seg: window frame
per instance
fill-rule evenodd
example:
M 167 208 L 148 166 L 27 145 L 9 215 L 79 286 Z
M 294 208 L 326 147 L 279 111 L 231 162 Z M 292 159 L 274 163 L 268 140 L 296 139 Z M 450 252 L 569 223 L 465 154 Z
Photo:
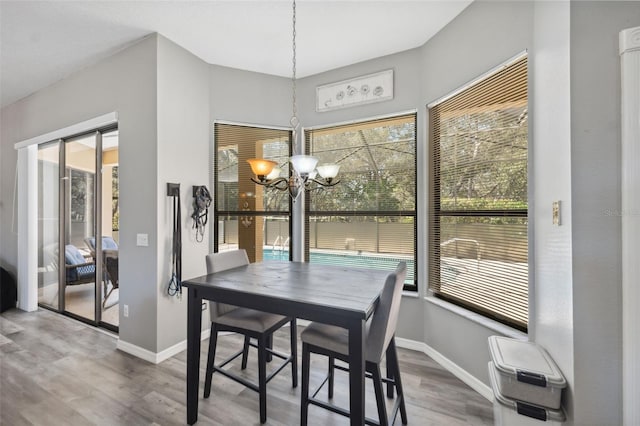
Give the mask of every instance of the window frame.
M 413 251 L 414 275 L 413 284 L 405 284 L 402 290 L 414 293 L 418 292 L 419 267 L 418 256 L 418 219 L 419 215 L 418 190 L 418 129 L 417 110 L 406 111 L 345 122 L 324 125 L 305 129 L 304 145 L 306 154 L 313 155 L 310 149 L 310 139 L 307 132 L 320 131 L 325 131 L 330 129 L 369 124 L 388 119 L 400 118 L 413 116 L 414 142 L 413 162 L 414 172 L 414 210 L 335 210 L 317 211 L 311 209 L 311 197 L 306 195 L 303 221 L 304 225 L 304 259 L 308 263 L 310 255 L 309 239 L 310 231 L 310 216 L 334 216 L 353 217 L 376 216 L 413 217 Z
M 211 184 L 213 222 L 213 226 L 210 227 L 210 248 L 212 252 L 219 252 L 219 217 L 228 217 L 232 216 L 253 218 L 260 217 L 266 217 L 270 216 L 287 218 L 290 238 L 289 245 L 289 261 L 293 261 L 293 254 L 295 250 L 295 240 L 293 237 L 293 202 L 287 192 L 288 204 L 288 211 L 282 211 L 254 210 L 248 211 L 239 209 L 235 210 L 231 209 L 224 210 L 220 210 L 217 193 L 218 183 L 218 136 L 215 128 L 220 125 L 225 125 L 277 131 L 284 131 L 288 132 L 288 156 L 290 157 L 293 152 L 292 132 L 290 128 L 276 126 L 252 124 L 219 120 L 214 120 L 213 127 L 213 131 L 211 160 Z M 255 188 L 260 187 L 256 183 Z M 289 173 L 291 176 L 291 169 Z
M 521 62 L 526 60 L 526 70 L 525 81 L 529 92 L 529 64 L 527 51 L 518 54 L 491 70 L 445 96 L 427 105 L 426 113 L 428 125 L 428 153 L 429 157 L 428 176 L 428 207 L 429 211 L 427 225 L 428 232 L 427 243 L 428 247 L 427 262 L 428 291 L 430 295 L 524 332 L 527 332 L 531 311 L 530 300 L 531 274 L 529 270 L 527 277 L 527 309 L 528 315 L 527 322 L 523 325 L 517 320 L 481 307 L 475 306 L 469 301 L 450 295 L 439 293 L 441 272 L 441 246 L 442 242 L 440 222 L 442 218 L 524 218 L 527 222 L 527 264 L 530 271 L 531 243 L 530 235 L 531 229 L 531 222 L 529 214 L 531 197 L 530 184 L 531 169 L 530 164 L 530 130 L 527 128 L 527 208 L 480 209 L 476 210 L 454 209 L 442 210 L 440 200 L 441 192 L 439 176 L 442 174 L 440 169 L 436 169 L 440 164 L 440 148 L 439 139 L 436 140 L 434 119 L 432 113 L 435 107 L 460 94 L 481 84 L 493 76 L 506 69 Z M 527 111 L 529 108 L 529 94 L 527 92 Z

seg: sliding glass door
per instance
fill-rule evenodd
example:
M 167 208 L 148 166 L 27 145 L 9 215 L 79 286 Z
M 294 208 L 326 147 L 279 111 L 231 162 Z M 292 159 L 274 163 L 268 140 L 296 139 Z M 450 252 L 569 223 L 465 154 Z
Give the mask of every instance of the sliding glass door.
M 98 273 L 101 266 L 96 260 L 96 252 L 90 248 L 90 238 L 95 238 L 97 225 L 96 192 L 96 147 L 97 143 L 96 134 L 90 134 L 64 142 L 65 161 L 64 176 L 62 180 L 65 195 L 63 216 L 66 230 L 61 233 L 65 246 L 64 250 L 65 262 L 65 302 L 64 307 L 65 311 L 79 317 L 92 321 L 97 321 L 96 302 L 99 298 L 97 294 L 100 290 L 96 278 L 102 275 Z
M 38 304 L 57 310 L 60 305 L 60 296 L 59 265 L 64 265 L 64 262 L 60 263 L 59 256 L 59 205 L 60 143 L 56 141 L 39 146 L 38 153 L 38 279 Z
M 41 306 L 53 309 L 89 323 L 116 330 L 118 325 L 118 233 L 119 225 L 118 192 L 118 132 L 114 129 L 107 129 L 41 145 L 38 150 L 38 284 L 39 288 L 38 301 Z
M 101 254 L 102 275 L 101 288 L 102 292 L 99 307 L 101 311 L 101 321 L 106 324 L 118 327 L 119 321 L 119 255 L 119 186 L 118 163 L 119 159 L 118 130 L 108 132 L 102 133 L 100 162 L 101 166 L 100 189 L 100 232 L 102 243 L 100 248 Z

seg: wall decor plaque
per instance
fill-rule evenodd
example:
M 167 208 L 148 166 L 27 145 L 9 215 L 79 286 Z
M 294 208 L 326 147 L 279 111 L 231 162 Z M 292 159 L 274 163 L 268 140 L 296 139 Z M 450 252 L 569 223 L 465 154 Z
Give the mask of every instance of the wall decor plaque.
M 316 111 L 321 112 L 365 104 L 393 99 L 393 70 L 387 70 L 376 73 L 324 85 L 316 87 Z

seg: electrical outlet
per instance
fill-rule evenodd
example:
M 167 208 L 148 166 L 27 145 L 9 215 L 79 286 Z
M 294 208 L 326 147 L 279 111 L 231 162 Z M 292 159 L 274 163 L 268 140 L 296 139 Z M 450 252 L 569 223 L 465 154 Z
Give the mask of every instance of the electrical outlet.
M 128 305 L 125 304 L 123 307 L 123 313 L 124 317 L 128 317 L 129 315 L 129 309 Z

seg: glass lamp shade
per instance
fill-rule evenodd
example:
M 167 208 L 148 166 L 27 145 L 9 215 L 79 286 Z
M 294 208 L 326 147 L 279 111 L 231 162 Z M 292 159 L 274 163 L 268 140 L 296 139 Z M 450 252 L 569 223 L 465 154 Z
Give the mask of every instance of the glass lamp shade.
M 307 175 L 312 172 L 315 168 L 318 161 L 318 159 L 314 157 L 306 155 L 295 155 L 290 158 L 290 162 L 291 162 L 295 170 L 301 175 Z
M 264 176 L 269 175 L 272 171 L 277 165 L 277 162 L 269 160 L 263 159 L 257 159 L 248 159 L 247 162 L 249 163 L 254 174 L 258 176 Z
M 280 175 L 282 171 L 282 169 L 278 167 L 274 167 L 273 169 L 266 177 L 267 180 L 272 180 L 277 178 L 281 176 Z
M 336 177 L 339 171 L 340 167 L 340 165 L 334 164 L 323 164 L 325 165 L 317 166 L 317 168 L 318 174 L 323 178 L 328 179 L 332 179 Z

